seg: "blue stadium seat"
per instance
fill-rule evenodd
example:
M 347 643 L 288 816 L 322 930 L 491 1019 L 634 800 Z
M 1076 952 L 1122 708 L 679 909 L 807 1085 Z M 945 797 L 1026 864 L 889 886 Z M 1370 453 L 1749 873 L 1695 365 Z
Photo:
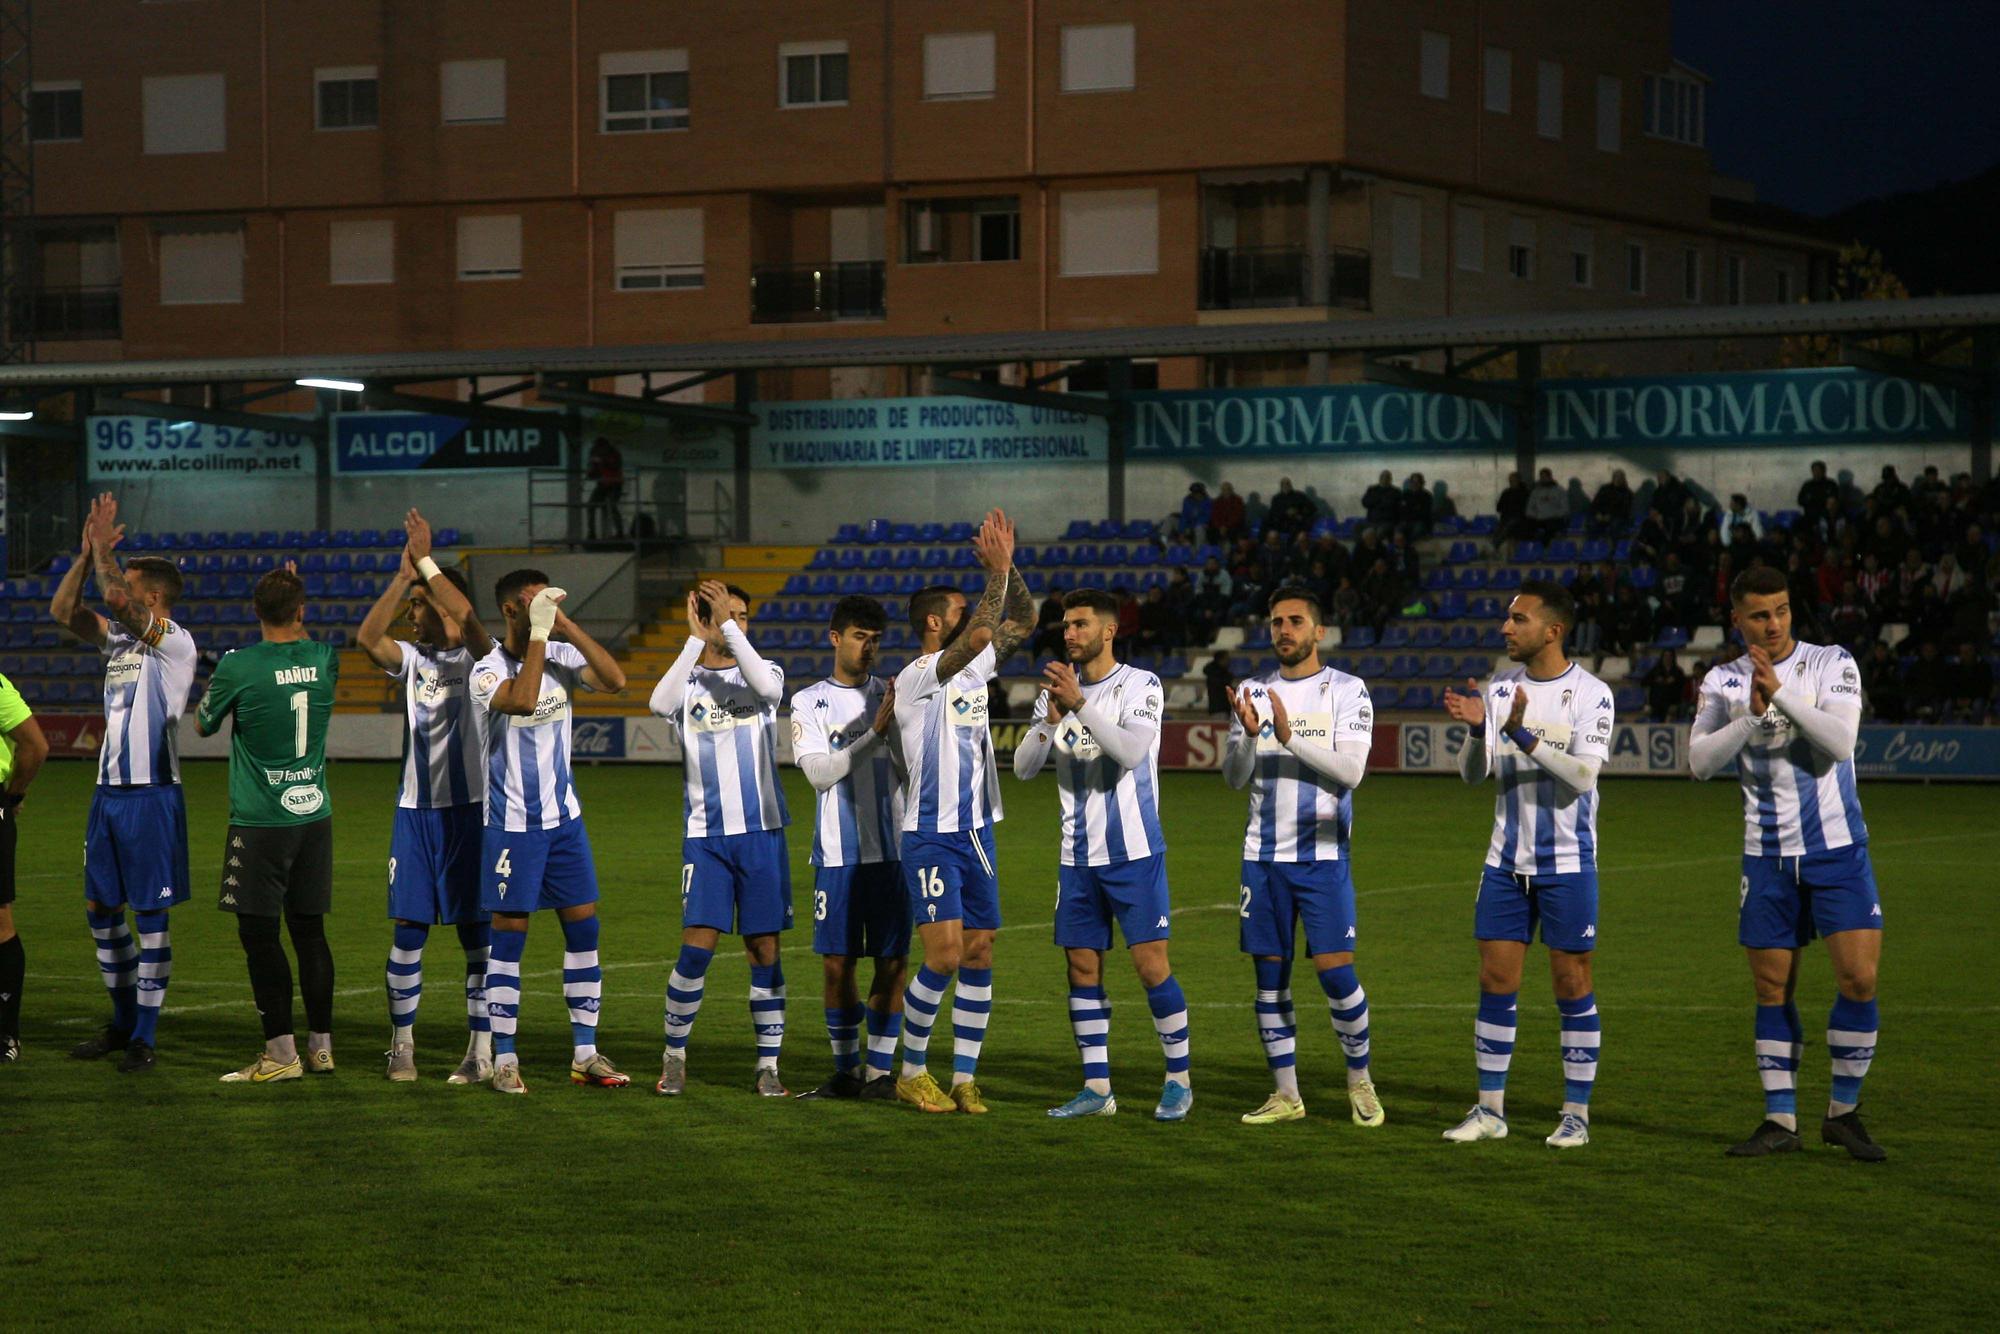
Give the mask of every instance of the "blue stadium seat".
M 1476 679 L 1483 677 L 1493 669 L 1490 657 L 1484 654 L 1474 654 L 1459 656 L 1450 674 L 1455 678 L 1470 677 Z
M 1439 707 L 1439 696 L 1436 689 L 1426 684 L 1419 684 L 1405 688 L 1402 692 L 1399 707 L 1407 711 L 1427 711 Z
M 858 573 L 848 573 L 840 576 L 837 592 L 841 595 L 865 594 L 867 590 L 867 577 Z
M 829 548 L 823 547 L 816 550 L 806 565 L 806 569 L 814 571 L 833 568 L 837 554 Z
M 1056 544 L 1043 547 L 1040 554 L 1041 563 L 1048 567 L 1068 566 L 1072 563 L 1071 550 L 1067 545 Z
M 1658 579 L 1658 572 L 1651 565 L 1638 565 L 1630 568 L 1628 572 L 1629 580 L 1636 590 L 1648 590 L 1656 586 Z
M 1507 566 L 1494 570 L 1487 586 L 1493 592 L 1512 592 L 1518 590 L 1523 582 L 1523 575 L 1518 567 Z
M 1487 619 L 1498 620 L 1504 613 L 1504 606 L 1501 599 L 1489 596 L 1469 600 L 1465 605 L 1464 615 L 1477 619 Z
M 1542 542 L 1524 539 L 1516 544 L 1514 559 L 1515 563 L 1528 564 L 1545 559 L 1546 555 Z
M 1130 563 L 1130 551 L 1125 543 L 1109 543 L 1103 547 L 1099 558 L 1106 566 L 1122 566 Z
M 917 530 L 915 540 L 920 543 L 932 544 L 943 542 L 945 535 L 945 530 L 942 524 L 935 522 L 928 522 L 919 526 Z
M 1022 575 L 1031 593 L 1037 597 L 1041 596 L 1047 591 L 1049 576 L 1039 569 L 1022 571 Z
M 1132 546 L 1126 557 L 1126 564 L 1136 567 L 1152 567 L 1162 564 L 1160 549 L 1149 543 L 1143 543 Z
M 866 592 L 870 595 L 879 598 L 890 596 L 896 592 L 897 578 L 891 573 L 875 573 L 868 577 Z
M 1503 634 L 1497 627 L 1490 627 L 1479 632 L 1478 647 L 1485 653 L 1497 653 L 1505 650 L 1505 642 Z
M 1689 632 L 1683 627 L 1667 627 L 1662 629 L 1653 642 L 1653 646 L 1660 649 L 1684 649 L 1689 641 Z
M 1402 691 L 1398 686 L 1386 684 L 1378 686 L 1370 684 L 1370 697 L 1377 710 L 1401 708 Z M 1363 675 L 1357 671 L 1355 675 Z
M 1477 646 L 1479 639 L 1479 630 L 1469 623 L 1460 623 L 1452 626 L 1443 634 L 1442 647 L 1455 650 L 1467 650 Z
M 848 547 L 839 551 L 836 564 L 838 569 L 845 571 L 861 569 L 866 565 L 867 553 L 855 547 Z
M 867 553 L 866 569 L 879 570 L 892 568 L 895 560 L 895 553 L 890 547 L 876 547 Z
M 1472 591 L 1485 590 L 1489 585 L 1491 574 L 1487 569 L 1481 566 L 1467 566 L 1461 572 L 1455 587 L 1463 590 Z
M 1453 590 L 1438 593 L 1432 602 L 1431 616 L 1439 620 L 1454 620 L 1468 615 L 1466 599 L 1462 593 Z
M 831 542 L 837 544 L 849 544 L 858 543 L 861 539 L 860 529 L 859 525 L 848 523 L 839 526 Z
M 1604 539 L 1591 539 L 1585 541 L 1580 548 L 1580 559 L 1585 562 L 1595 564 L 1612 558 L 1612 544 Z
M 1093 526 L 1090 520 L 1077 519 L 1070 522 L 1064 532 L 1064 539 L 1068 541 L 1078 541 L 1090 539 Z
M 811 581 L 807 575 L 802 573 L 789 576 L 779 591 L 782 595 L 804 595 L 810 591 Z
M 1183 567 L 1197 564 L 1197 558 L 1193 547 L 1185 543 L 1175 543 L 1167 547 L 1163 556 L 1164 562 L 1170 565 Z
M 1400 649 L 1410 647 L 1412 643 L 1412 635 L 1409 628 L 1401 623 L 1394 623 L 1386 626 L 1378 642 L 1380 647 L 1388 649 Z
M 1455 577 L 1448 567 L 1441 565 L 1431 569 L 1425 577 L 1422 586 L 1425 590 L 1434 592 L 1452 588 L 1455 584 Z
M 977 555 L 970 547 L 949 548 L 951 555 L 951 561 L 950 568 L 956 570 L 966 570 L 979 568 L 979 563 Z
M 930 580 L 925 574 L 917 572 L 903 574 L 897 581 L 897 595 L 906 598 L 913 595 L 929 584 Z
M 1099 521 L 1093 526 L 1092 535 L 1101 541 L 1107 541 L 1117 538 L 1122 530 L 1122 526 L 1118 522 L 1106 519 Z
M 1455 675 L 1456 661 L 1451 655 L 1440 654 L 1427 655 L 1422 661 L 1421 669 L 1417 674 L 1428 679 L 1450 679 Z
M 1370 626 L 1358 625 L 1344 633 L 1343 639 L 1343 647 L 1358 649 L 1373 647 L 1376 641 L 1375 631 Z M 1264 642 L 1268 643 L 1268 631 L 1262 631 Z
M 909 570 L 919 568 L 922 560 L 922 554 L 921 549 L 911 546 L 906 546 L 898 549 L 895 553 L 894 568 L 901 570 Z
M 1157 536 L 1157 524 L 1151 520 L 1129 520 L 1118 534 L 1129 541 L 1149 540 Z
M 922 567 L 927 570 L 943 569 L 949 567 L 950 557 L 950 551 L 942 547 L 930 547 L 923 552 Z
M 1356 663 L 1356 674 L 1369 681 L 1389 675 L 1389 661 L 1384 655 L 1371 653 L 1360 656 Z
M 813 596 L 824 596 L 836 594 L 839 590 L 840 576 L 830 573 L 817 574 L 812 578 L 810 591 Z
M 1072 571 L 1059 569 L 1050 572 L 1048 576 L 1048 590 L 1052 593 L 1065 593 L 1077 587 L 1078 583 L 1076 576 Z
M 798 626 L 790 631 L 784 640 L 782 647 L 794 650 L 808 650 L 814 647 L 815 633 L 810 626 Z
M 1455 537 L 1466 531 L 1466 526 L 1463 520 L 1455 515 L 1445 515 L 1437 518 L 1433 524 L 1432 535 L 1438 537 Z
M 1102 559 L 1100 553 L 1100 548 L 1096 543 L 1084 542 L 1073 548 L 1072 557 L 1072 563 L 1080 566 L 1101 564 Z
M 1451 544 L 1444 559 L 1446 564 L 1464 564 L 1478 559 L 1478 549 L 1474 543 L 1467 541 L 1456 541 Z
M 872 545 L 887 541 L 894 527 L 887 519 L 876 518 L 868 521 L 862 529 L 860 539 L 862 543 Z
M 1580 551 L 1578 543 L 1567 538 L 1560 538 L 1549 543 L 1546 549 L 1546 558 L 1559 563 L 1572 563 L 1579 559 Z
M 945 532 L 944 539 L 947 543 L 958 544 L 970 542 L 977 531 L 972 523 L 964 521 L 952 523 Z
M 1637 686 L 1620 686 L 1614 692 L 1614 706 L 1618 715 L 1627 717 L 1646 713 L 1646 695 L 1644 690 Z
M 909 523 L 895 523 L 891 527 L 888 541 L 895 544 L 908 544 L 916 541 L 916 526 Z
M 1417 625 L 1409 641 L 1410 647 L 1421 650 L 1432 650 L 1446 646 L 1446 633 L 1442 627 L 1431 623 Z

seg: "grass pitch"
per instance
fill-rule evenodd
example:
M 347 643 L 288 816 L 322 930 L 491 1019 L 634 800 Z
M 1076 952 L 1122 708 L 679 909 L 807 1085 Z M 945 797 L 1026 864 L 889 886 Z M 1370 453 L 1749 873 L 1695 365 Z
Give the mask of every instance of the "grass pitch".
M 433 933 L 418 1031 L 420 1083 L 385 1083 L 384 886 L 395 766 L 345 763 L 335 769 L 337 1076 L 257 1089 L 215 1082 L 260 1045 L 234 925 L 213 907 L 226 807 L 222 766 L 196 762 L 187 771 L 197 895 L 174 915 L 175 970 L 154 1074 L 135 1078 L 64 1056 L 107 1009 L 81 909 L 78 854 L 92 774 L 84 764 L 51 765 L 24 810 L 17 917 L 29 953 L 24 1061 L 0 1077 L 0 1327 L 539 1327 L 637 1323 L 859 1328 L 911 1322 L 968 1327 L 1527 1326 L 1968 1327 L 2000 1310 L 1993 1251 L 2000 1179 L 1992 1138 L 1995 923 L 2000 835 L 1992 789 L 1871 784 L 1864 791 L 1887 922 L 1882 1041 L 1864 1111 L 1892 1160 L 1869 1168 L 1817 1144 L 1831 985 L 1823 951 L 1810 954 L 1800 990 L 1808 1038 L 1799 1098 L 1809 1151 L 1772 1162 L 1725 1161 L 1721 1150 L 1759 1120 L 1748 982 L 1734 936 L 1741 812 L 1734 784 L 1610 779 L 1605 795 L 1598 997 L 1606 1032 L 1589 1148 L 1561 1156 L 1541 1145 L 1561 1101 L 1556 1016 L 1539 950 L 1524 983 L 1506 1142 L 1451 1147 L 1438 1139 L 1473 1100 L 1471 911 L 1493 796 L 1446 779 L 1371 777 L 1356 794 L 1361 976 L 1371 997 L 1376 1077 L 1390 1120 L 1373 1133 L 1348 1122 L 1338 1049 L 1307 967 L 1296 985 L 1307 1122 L 1256 1130 L 1237 1123 L 1269 1090 L 1234 928 L 1243 800 L 1211 775 L 1165 776 L 1177 970 L 1191 1003 L 1196 1106 L 1186 1125 L 1152 1123 L 1161 1060 L 1140 987 L 1122 960 L 1109 961 L 1114 1081 L 1126 1111 L 1113 1119 L 1055 1124 L 1043 1112 L 1079 1087 L 1060 956 L 1049 937 L 1057 845 L 1054 782 L 1007 783 L 995 1010 L 980 1076 L 994 1113 L 976 1121 L 879 1106 L 756 1099 L 743 958 L 719 952 L 692 1045 L 688 1094 L 672 1103 L 652 1096 L 666 968 L 677 946 L 679 772 L 660 768 L 589 768 L 578 775 L 604 889 L 602 1048 L 636 1078 L 623 1092 L 570 1087 L 556 923 L 537 918 L 525 959 L 521 1035 L 527 1099 L 443 1084 L 463 1045 L 458 945 L 448 928 Z M 787 1080 L 796 1092 L 829 1066 L 808 932 L 788 937 Z M 809 790 L 788 771 L 796 900 L 807 918 Z

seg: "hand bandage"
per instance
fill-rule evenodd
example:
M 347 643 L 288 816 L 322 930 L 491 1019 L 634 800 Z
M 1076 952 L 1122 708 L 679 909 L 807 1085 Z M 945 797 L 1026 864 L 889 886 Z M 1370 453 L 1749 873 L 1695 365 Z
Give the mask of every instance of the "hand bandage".
M 531 642 L 546 642 L 557 618 L 559 604 L 566 596 L 566 591 L 557 587 L 545 587 L 536 594 L 529 605 L 528 612 Z

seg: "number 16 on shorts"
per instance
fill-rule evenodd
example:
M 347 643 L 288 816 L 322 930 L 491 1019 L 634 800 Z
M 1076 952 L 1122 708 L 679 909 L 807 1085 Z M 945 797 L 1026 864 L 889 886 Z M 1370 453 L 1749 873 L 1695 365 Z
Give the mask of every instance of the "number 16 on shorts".
M 946 894 L 946 886 L 939 866 L 916 868 L 916 882 L 920 899 L 928 921 L 937 921 L 939 904 Z

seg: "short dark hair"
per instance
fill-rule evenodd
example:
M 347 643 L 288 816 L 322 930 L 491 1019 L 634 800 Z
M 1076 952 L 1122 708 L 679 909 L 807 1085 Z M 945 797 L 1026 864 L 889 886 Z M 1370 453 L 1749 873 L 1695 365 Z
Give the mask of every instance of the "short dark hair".
M 1539 600 L 1548 618 L 1561 624 L 1566 631 L 1576 625 L 1577 611 L 1575 600 L 1569 589 L 1554 580 L 1534 579 L 1522 582 L 1516 596 L 1533 596 Z
M 1271 613 L 1279 602 L 1293 600 L 1304 601 L 1308 606 L 1315 624 L 1325 624 L 1318 593 L 1307 585 L 1293 583 L 1282 585 L 1272 592 L 1267 600 L 1266 609 L 1267 614 Z
M 444 567 L 439 570 L 439 575 L 452 585 L 461 595 L 466 597 L 469 603 L 471 597 L 468 579 L 460 567 Z M 420 577 L 411 592 L 427 591 L 427 582 Z
M 253 603 L 257 617 L 262 624 L 273 626 L 286 626 L 295 621 L 305 601 L 305 586 L 299 575 L 288 569 L 279 568 L 269 571 L 259 579 L 253 590 Z
M 550 581 L 547 574 L 537 569 L 529 568 L 519 568 L 503 575 L 495 582 L 494 591 L 497 605 L 502 608 L 525 588 L 536 584 L 547 585 Z
M 908 619 L 912 630 L 921 635 L 927 620 L 931 615 L 944 615 L 952 596 L 961 594 L 961 590 L 950 584 L 936 584 L 922 588 L 911 596 L 908 606 Z
M 747 616 L 752 601 L 746 590 L 735 584 L 725 585 L 728 594 L 744 602 Z M 697 599 L 698 611 L 704 620 L 712 622 L 714 618 L 714 610 L 705 599 Z
M 840 598 L 833 607 L 830 622 L 832 633 L 839 634 L 852 627 L 879 632 L 886 628 L 886 610 L 877 599 L 863 595 L 848 595 Z
M 172 561 L 160 557 L 140 556 L 129 560 L 126 564 L 127 574 L 136 573 L 162 595 L 169 609 L 177 602 L 183 590 L 183 577 L 179 569 Z
M 1786 593 L 1790 590 L 1785 573 L 1767 565 L 1754 565 L 1737 575 L 1731 582 L 1729 590 L 1732 606 L 1740 605 L 1747 597 Z
M 1064 611 L 1082 608 L 1113 619 L 1117 618 L 1120 608 L 1118 600 L 1108 591 L 1091 586 L 1072 590 L 1063 596 Z

